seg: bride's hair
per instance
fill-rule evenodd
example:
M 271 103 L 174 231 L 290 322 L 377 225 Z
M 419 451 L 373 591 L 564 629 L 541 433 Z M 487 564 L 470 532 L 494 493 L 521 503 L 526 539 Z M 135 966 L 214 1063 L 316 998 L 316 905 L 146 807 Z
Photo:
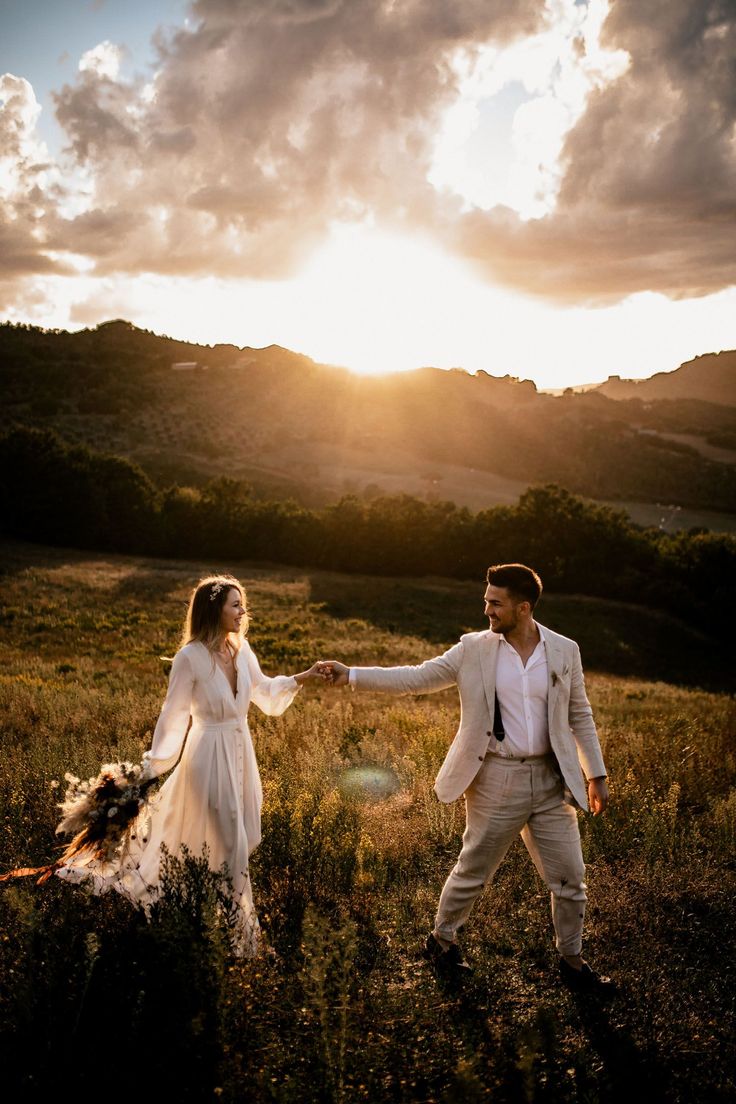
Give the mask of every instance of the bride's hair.
M 242 603 L 246 611 L 241 621 L 237 635 L 237 644 L 239 648 L 247 632 L 249 622 L 245 591 L 239 581 L 230 575 L 219 574 L 205 577 L 199 580 L 191 593 L 180 647 L 197 640 L 202 643 L 211 651 L 220 635 L 221 611 L 231 589 L 236 588 L 240 593 Z

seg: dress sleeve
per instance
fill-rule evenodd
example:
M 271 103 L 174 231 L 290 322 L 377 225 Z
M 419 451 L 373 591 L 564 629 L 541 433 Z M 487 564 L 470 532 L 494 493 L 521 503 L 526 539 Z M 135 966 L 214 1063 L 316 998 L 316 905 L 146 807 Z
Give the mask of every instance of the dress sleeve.
M 268 677 L 263 674 L 257 659 L 246 640 L 244 644 L 247 654 L 247 659 L 251 683 L 250 699 L 266 714 L 273 716 L 281 715 L 292 702 L 300 687 L 293 676 L 282 676 Z
M 174 657 L 170 671 L 167 695 L 154 731 L 151 749 L 143 754 L 144 774 L 149 777 L 161 775 L 172 768 L 178 760 L 188 728 L 191 710 L 194 676 L 190 660 L 187 654 L 180 650 Z

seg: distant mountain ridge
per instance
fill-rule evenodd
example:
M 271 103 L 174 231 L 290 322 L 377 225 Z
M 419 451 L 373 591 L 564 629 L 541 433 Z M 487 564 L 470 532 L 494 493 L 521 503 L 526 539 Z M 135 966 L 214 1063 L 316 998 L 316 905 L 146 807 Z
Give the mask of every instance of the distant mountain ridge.
M 653 521 L 681 510 L 736 513 L 736 413 L 733 404 L 686 397 L 612 399 L 603 388 L 557 396 L 539 392 L 532 381 L 429 367 L 380 377 L 362 377 L 276 345 L 265 348 L 196 345 L 145 331 L 119 319 L 76 333 L 0 324 L 0 377 L 5 403 L 5 423 L 53 428 L 66 439 L 129 457 L 163 486 L 173 483 L 201 486 L 218 475 L 248 481 L 259 496 L 295 497 L 308 505 L 333 500 L 348 492 L 367 497 L 403 491 L 423 498 L 450 500 L 477 510 L 498 503 L 513 503 L 530 483 L 555 483 L 597 500 L 645 504 Z M 706 357 L 695 359 L 691 373 L 702 373 Z M 730 354 L 720 354 L 728 377 Z
M 609 376 L 607 381 L 591 390 L 615 400 L 636 399 L 647 401 L 666 399 L 693 399 L 732 406 L 736 406 L 736 351 L 731 350 L 700 355 L 682 364 L 672 372 L 660 372 L 646 379 L 640 380 L 626 379 L 616 375 Z

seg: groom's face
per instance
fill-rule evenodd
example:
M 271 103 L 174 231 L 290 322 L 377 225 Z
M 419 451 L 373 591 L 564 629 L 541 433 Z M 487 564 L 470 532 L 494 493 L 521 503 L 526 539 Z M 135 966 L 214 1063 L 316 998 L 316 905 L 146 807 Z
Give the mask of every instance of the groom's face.
M 484 597 L 485 605 L 485 613 L 489 618 L 491 630 L 497 633 L 506 633 L 516 628 L 519 622 L 520 613 L 524 613 L 520 607 L 526 603 L 516 601 L 509 593 L 508 588 L 495 586 L 489 584 L 486 589 Z

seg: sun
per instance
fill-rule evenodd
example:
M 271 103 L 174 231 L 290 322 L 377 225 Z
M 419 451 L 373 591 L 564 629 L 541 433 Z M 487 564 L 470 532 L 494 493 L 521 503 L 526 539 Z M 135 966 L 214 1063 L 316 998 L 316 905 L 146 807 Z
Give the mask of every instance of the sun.
M 470 305 L 477 301 L 480 288 L 465 262 L 454 259 L 436 245 L 418 236 L 402 236 L 364 226 L 337 226 L 326 245 L 316 253 L 295 282 L 298 300 L 304 303 L 300 328 L 304 333 L 305 321 L 311 331 L 309 343 L 321 360 L 349 365 L 353 370 L 367 374 L 386 373 L 426 364 L 457 364 L 457 332 L 467 323 Z
M 345 366 L 361 374 L 382 374 L 424 366 L 491 368 L 490 354 L 479 353 L 493 329 L 495 347 L 505 330 L 502 319 L 509 317 L 511 296 L 477 280 L 469 265 L 423 237 L 396 234 L 364 225 L 338 224 L 296 275 L 281 281 L 176 280 L 151 278 L 137 284 L 127 313 L 121 302 L 115 312 L 160 333 L 165 318 L 165 331 L 182 339 L 204 343 L 226 342 L 257 347 L 278 344 L 308 355 L 321 362 Z M 497 369 L 503 363 L 494 357 Z

